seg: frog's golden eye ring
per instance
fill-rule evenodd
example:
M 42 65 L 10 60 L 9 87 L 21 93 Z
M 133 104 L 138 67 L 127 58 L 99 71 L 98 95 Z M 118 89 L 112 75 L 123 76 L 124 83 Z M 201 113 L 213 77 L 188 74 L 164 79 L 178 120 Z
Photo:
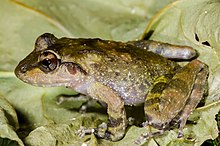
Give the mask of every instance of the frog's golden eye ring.
M 41 70 L 45 72 L 49 72 L 55 70 L 60 63 L 60 58 L 59 60 L 57 56 L 54 52 L 48 51 L 44 51 L 39 57 L 39 65 Z

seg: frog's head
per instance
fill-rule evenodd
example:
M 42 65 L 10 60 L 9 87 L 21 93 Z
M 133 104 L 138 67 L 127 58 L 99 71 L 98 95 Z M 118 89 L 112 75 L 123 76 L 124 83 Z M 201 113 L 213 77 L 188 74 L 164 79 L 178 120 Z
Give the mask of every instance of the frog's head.
M 69 86 L 73 87 L 76 83 L 77 84 L 81 83 L 86 75 L 86 73 L 80 66 L 73 62 L 62 62 L 62 56 L 54 49 L 53 48 L 54 43 L 55 45 L 57 39 L 54 35 L 47 33 L 45 33 L 37 38 L 35 45 L 35 49 L 25 58 L 19 63 L 15 70 L 15 73 L 18 78 L 27 83 L 32 85 L 41 86 Z

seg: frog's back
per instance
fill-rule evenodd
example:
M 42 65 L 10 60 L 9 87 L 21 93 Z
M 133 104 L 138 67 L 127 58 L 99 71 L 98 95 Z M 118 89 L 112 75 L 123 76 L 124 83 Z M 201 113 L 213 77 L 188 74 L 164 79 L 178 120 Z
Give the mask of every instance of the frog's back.
M 130 105 L 142 103 L 144 100 L 145 96 L 148 92 L 149 88 L 153 83 L 157 77 L 165 75 L 170 75 L 174 74 L 176 70 L 179 66 L 174 62 L 166 59 L 158 55 L 143 49 L 136 48 L 130 44 L 120 42 L 108 41 L 97 39 L 67 39 L 69 45 L 69 49 L 65 50 L 63 56 L 71 55 L 72 60 L 78 64 L 92 77 L 97 81 L 109 87 L 118 93 L 120 97 L 122 97 L 126 104 Z

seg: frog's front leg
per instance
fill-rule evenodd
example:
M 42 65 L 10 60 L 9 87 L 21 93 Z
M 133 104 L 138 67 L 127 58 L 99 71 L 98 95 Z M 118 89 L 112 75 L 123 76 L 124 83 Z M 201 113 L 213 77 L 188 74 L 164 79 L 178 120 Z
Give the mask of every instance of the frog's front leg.
M 180 124 L 179 131 L 179 136 L 183 135 L 182 134 L 182 130 L 185 125 L 187 119 L 192 110 L 196 107 L 203 96 L 203 93 L 207 84 L 208 70 L 208 66 L 201 62 L 197 60 L 193 60 L 193 61 L 189 63 L 177 72 L 170 81 L 165 77 L 161 77 L 157 80 L 146 98 L 145 105 L 145 112 L 147 119 L 147 123 L 159 129 L 164 130 L 168 129 L 172 121 L 179 120 Z M 145 138 L 149 135 L 145 133 L 146 137 Z
M 102 83 L 93 83 L 95 84 L 91 85 L 87 92 L 90 96 L 107 104 L 107 110 L 109 117 L 109 121 L 106 128 L 101 124 L 97 129 L 95 133 L 97 136 L 102 138 L 109 139 L 113 141 L 121 140 L 120 139 L 124 136 L 127 124 L 126 114 L 123 101 L 113 90 L 106 86 L 101 84 Z M 103 130 L 104 128 L 104 132 L 103 134 Z

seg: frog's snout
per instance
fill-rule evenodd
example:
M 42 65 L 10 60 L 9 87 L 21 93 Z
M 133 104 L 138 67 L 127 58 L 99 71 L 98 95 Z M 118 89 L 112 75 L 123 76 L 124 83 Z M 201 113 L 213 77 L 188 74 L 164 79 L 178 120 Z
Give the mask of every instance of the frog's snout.
M 15 69 L 15 75 L 19 78 L 20 75 L 26 73 L 27 71 L 27 66 L 25 65 L 21 66 L 20 62 Z
M 22 60 L 17 66 L 15 69 L 15 71 L 14 71 L 16 76 L 19 78 L 21 76 L 27 73 L 27 72 L 30 68 L 31 67 L 27 64 L 24 64 Z

